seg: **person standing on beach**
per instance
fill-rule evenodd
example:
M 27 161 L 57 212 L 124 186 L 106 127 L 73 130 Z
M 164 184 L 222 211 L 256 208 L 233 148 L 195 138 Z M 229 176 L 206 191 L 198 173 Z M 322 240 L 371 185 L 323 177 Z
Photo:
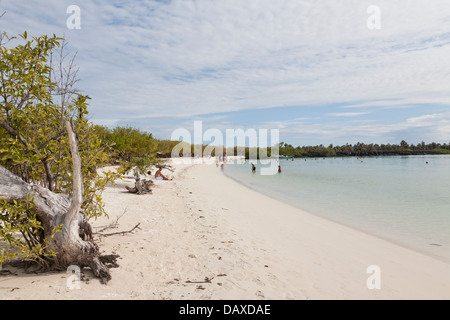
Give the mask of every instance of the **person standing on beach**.
M 256 171 L 256 166 L 252 163 L 251 162 L 252 168 L 252 172 L 255 173 Z

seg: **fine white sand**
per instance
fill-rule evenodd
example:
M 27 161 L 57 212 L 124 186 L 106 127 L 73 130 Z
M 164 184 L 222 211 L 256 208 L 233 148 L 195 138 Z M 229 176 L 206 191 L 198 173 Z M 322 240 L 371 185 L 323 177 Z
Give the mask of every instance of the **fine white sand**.
M 302 211 L 249 189 L 224 176 L 216 165 L 177 165 L 173 181 L 156 181 L 152 194 L 140 195 L 128 193 L 123 186 L 133 186 L 135 180 L 126 178 L 107 188 L 103 195 L 109 219 L 101 218 L 92 222 L 95 232 L 119 219 L 116 228 L 103 231 L 109 233 L 129 230 L 141 223 L 133 233 L 103 237 L 96 233 L 95 238 L 104 254 L 115 253 L 120 255 L 119 267 L 111 269 L 113 279 L 106 285 L 102 285 L 89 270 L 82 270 L 88 280 L 81 281 L 79 289 L 70 289 L 66 282 L 71 275 L 65 272 L 50 272 L 38 274 L 28 274 L 7 265 L 3 266 L 16 274 L 0 275 L 0 299 L 450 299 L 450 265 L 434 258 Z M 379 266 L 381 289 L 369 289 L 366 282 L 373 273 L 367 273 L 368 266 Z

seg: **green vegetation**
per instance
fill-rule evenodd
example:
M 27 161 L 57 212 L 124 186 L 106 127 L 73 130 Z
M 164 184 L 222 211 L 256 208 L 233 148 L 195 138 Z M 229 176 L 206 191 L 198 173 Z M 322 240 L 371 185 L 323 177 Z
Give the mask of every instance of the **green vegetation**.
M 422 142 L 416 145 L 412 144 L 410 145 L 404 140 L 399 144 L 367 144 L 359 142 L 353 145 L 347 144 L 340 146 L 336 146 L 330 145 L 326 148 L 324 145 L 295 147 L 282 141 L 279 145 L 279 155 L 296 158 L 303 157 L 331 157 L 362 156 L 406 155 L 444 154 L 450 154 L 450 144 L 445 143 L 443 144 L 433 142 L 428 144 Z M 243 155 L 247 160 L 252 155 L 256 155 L 258 159 L 261 158 L 271 157 L 272 148 L 262 149 L 260 148 L 238 147 L 223 149 L 224 156 Z M 171 157 L 171 151 L 180 141 L 161 141 L 157 140 L 157 150 L 165 150 L 159 154 L 163 157 Z M 216 152 L 213 147 L 206 145 L 190 145 L 186 143 L 187 150 L 190 150 L 190 155 L 194 156 L 196 150 L 201 150 L 214 157 Z M 218 146 L 219 149 L 224 147 Z
M 171 156 L 172 151 L 175 147 L 177 145 L 181 142 L 180 141 L 164 140 L 157 140 L 157 145 L 158 157 L 163 158 L 170 158 Z M 189 148 L 189 144 L 186 143 L 186 147 L 187 145 Z
M 82 167 L 83 185 L 84 189 L 82 209 L 88 218 L 97 217 L 106 214 L 100 194 L 108 182 L 114 180 L 114 175 L 108 174 L 101 176 L 95 170 L 106 161 L 108 156 L 92 124 L 86 118 L 88 111 L 87 97 L 79 94 L 63 94 L 64 84 L 53 81 L 51 76 L 53 69 L 49 62 L 53 52 L 59 48 L 63 39 L 56 37 L 41 36 L 28 39 L 26 31 L 18 40 L 23 43 L 9 49 L 0 44 L 0 165 L 12 172 L 26 182 L 42 186 L 54 192 L 70 194 L 72 190 L 72 164 L 68 138 L 64 122 L 68 120 L 73 122 L 77 134 Z M 43 225 L 33 212 L 33 199 L 22 202 L 15 202 L 0 201 L 0 240 L 6 240 L 10 245 L 14 245 L 18 250 L 14 255 L 19 254 L 27 259 L 42 262 L 45 255 L 52 255 L 52 252 L 44 252 L 48 239 L 43 238 Z M 11 257 L 12 253 L 0 254 L 0 262 L 7 256 Z M 60 103 L 56 102 L 57 97 L 63 97 Z M 14 39 L 5 36 L 8 41 Z
M 293 147 L 292 145 L 284 143 L 285 142 L 280 143 L 279 154 L 292 157 L 322 157 L 345 156 L 372 156 L 395 155 L 412 155 L 435 154 L 450 154 L 450 143 L 448 144 L 432 143 L 426 144 L 422 142 L 416 145 L 412 144 L 410 145 L 404 140 L 397 144 L 367 144 L 359 142 L 353 145 L 349 144 L 338 146 L 331 145 L 327 147 L 322 145 L 314 146 Z
M 450 143 L 446 143 L 442 144 L 433 142 L 428 144 L 422 142 L 416 145 L 410 144 L 403 140 L 400 144 L 367 144 L 359 142 L 353 145 L 347 144 L 340 146 L 336 146 L 330 145 L 326 148 L 324 145 L 295 147 L 290 144 L 283 142 L 279 143 L 279 155 L 296 158 L 305 157 L 309 157 L 364 156 L 404 155 L 446 154 L 450 154 Z M 267 157 L 271 157 L 271 147 L 267 148 L 267 151 L 259 148 L 239 147 L 224 149 L 224 155 L 232 156 L 233 155 L 244 155 L 247 160 L 250 154 L 256 154 L 259 159 L 260 156 L 264 157 L 267 153 Z M 201 150 L 204 150 L 208 147 L 203 145 Z M 215 156 L 213 151 L 212 156 Z
M 129 127 L 118 127 L 111 129 L 101 126 L 96 126 L 95 131 L 102 141 L 104 147 L 109 150 L 109 163 L 120 164 L 122 173 L 127 172 L 134 167 L 138 167 L 142 173 L 144 172 L 156 162 L 155 158 L 157 150 L 157 140 L 153 138 L 152 134 L 141 131 L 141 130 Z
M 450 154 L 450 150 L 448 149 L 440 148 L 436 148 L 431 151 L 434 154 Z

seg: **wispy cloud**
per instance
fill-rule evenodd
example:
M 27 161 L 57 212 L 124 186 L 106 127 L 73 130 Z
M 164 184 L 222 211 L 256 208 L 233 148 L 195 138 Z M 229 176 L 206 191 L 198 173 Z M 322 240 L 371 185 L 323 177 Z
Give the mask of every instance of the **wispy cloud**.
M 368 114 L 370 112 L 340 112 L 342 113 L 337 112 L 335 113 L 329 113 L 325 115 L 328 116 L 345 117 L 353 117 L 357 116 L 364 115 Z
M 412 143 L 417 143 L 421 141 L 438 141 L 450 143 L 450 111 L 445 113 L 431 114 L 415 117 L 407 118 L 406 120 L 398 121 L 389 124 L 374 120 L 351 120 L 343 122 L 333 122 L 325 124 L 318 121 L 313 122 L 295 121 L 290 120 L 264 123 L 263 126 L 270 128 L 283 128 L 282 134 L 283 140 L 293 141 L 298 141 L 298 144 L 312 144 L 329 143 L 340 144 L 361 142 L 384 143 L 398 143 L 404 139 Z
M 439 105 L 447 109 L 450 104 L 450 59 L 450 8 L 447 0 L 382 0 L 376 2 L 381 10 L 381 30 L 369 30 L 366 25 L 368 6 L 374 2 L 366 0 L 322 1 L 282 0 L 220 1 L 216 0 L 126 1 L 87 0 L 77 3 L 81 10 L 81 30 L 66 29 L 66 8 L 74 1 L 62 0 L 3 0 L 0 5 L 7 13 L 0 21 L 0 29 L 14 35 L 25 30 L 35 35 L 43 33 L 65 34 L 73 50 L 77 50 L 81 78 L 80 87 L 92 97 L 91 112 L 94 121 L 111 124 L 126 123 L 143 125 L 153 119 L 152 125 L 164 127 L 159 133 L 164 134 L 176 125 L 165 119 L 190 119 L 195 116 L 241 112 L 244 117 L 248 111 L 296 106 L 305 110 L 316 108 L 323 117 L 309 127 L 310 132 L 322 132 L 324 137 L 334 137 L 336 131 L 358 134 L 344 121 L 337 122 L 332 131 L 319 128 L 331 125 L 325 116 L 341 118 L 377 115 L 372 111 L 384 108 L 396 108 L 396 123 L 406 123 L 411 113 L 401 111 L 413 105 Z M 385 136 L 384 125 L 391 126 L 390 119 L 375 118 L 382 125 L 365 128 L 374 135 Z M 205 117 L 211 123 L 232 125 L 240 122 L 235 116 L 231 122 Z M 445 123 L 438 122 L 442 127 L 440 137 L 447 138 Z M 357 112 L 342 112 L 342 108 L 362 108 Z M 285 121 L 293 117 L 287 109 L 279 109 L 284 111 Z M 431 113 L 428 108 L 422 107 L 421 116 Z M 256 115 L 254 126 L 263 122 Z

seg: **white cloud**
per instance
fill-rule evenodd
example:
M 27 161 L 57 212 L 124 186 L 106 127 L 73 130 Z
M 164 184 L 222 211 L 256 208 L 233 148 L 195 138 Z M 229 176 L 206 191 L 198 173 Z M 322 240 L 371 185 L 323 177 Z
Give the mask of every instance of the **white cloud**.
M 400 121 L 389 124 L 384 124 L 379 121 L 371 120 L 353 120 L 344 122 L 344 124 L 340 122 L 327 123 L 298 121 L 292 120 L 267 122 L 263 124 L 265 128 L 283 128 L 283 140 L 287 138 L 297 144 L 314 144 L 327 143 L 340 144 L 362 142 L 385 143 L 398 143 L 404 139 L 415 144 L 421 141 L 448 143 L 450 142 L 450 112 L 431 114 L 409 118 L 404 121 Z
M 346 117 L 353 117 L 367 114 L 370 112 L 344 112 L 340 113 L 329 113 L 325 115 L 327 116 Z
M 187 117 L 203 114 L 282 106 L 299 106 L 338 103 L 347 103 L 346 107 L 403 107 L 414 104 L 435 104 L 450 105 L 450 72 L 450 18 L 450 8 L 447 0 L 379 0 L 376 4 L 381 8 L 381 30 L 369 30 L 366 25 L 368 6 L 375 3 L 367 0 L 324 1 L 274 0 L 177 0 L 164 2 L 148 1 L 80 1 L 82 30 L 69 30 L 65 29 L 66 8 L 72 1 L 49 1 L 3 0 L 0 5 L 7 13 L 0 21 L 1 29 L 13 34 L 27 29 L 35 34 L 46 33 L 65 33 L 72 48 L 78 52 L 82 88 L 93 98 L 91 105 L 94 119 L 113 121 L 153 117 Z M 336 116 L 358 116 L 360 112 L 328 112 Z M 367 131 L 376 134 L 375 127 L 368 127 Z

